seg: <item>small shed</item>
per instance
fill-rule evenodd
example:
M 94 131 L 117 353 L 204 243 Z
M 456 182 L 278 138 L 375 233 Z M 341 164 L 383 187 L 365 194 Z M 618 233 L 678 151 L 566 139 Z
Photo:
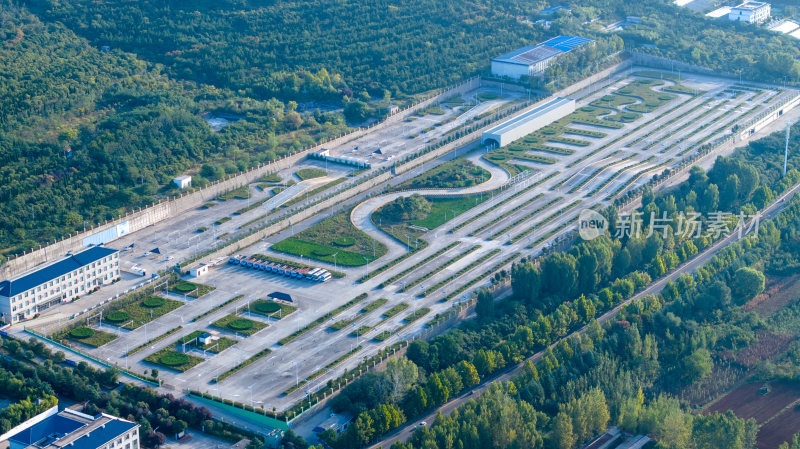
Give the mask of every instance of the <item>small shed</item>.
M 173 179 L 173 182 L 181 189 L 186 188 L 191 186 L 191 183 L 192 177 L 188 175 L 182 175 Z
M 195 277 L 199 277 L 204 275 L 208 273 L 209 267 L 209 265 L 205 264 L 201 264 L 197 266 L 190 269 L 190 272 L 191 276 Z
M 268 295 L 268 297 L 276 300 L 280 300 L 289 302 L 293 302 L 293 301 L 292 297 L 288 294 L 283 292 L 273 292 Z

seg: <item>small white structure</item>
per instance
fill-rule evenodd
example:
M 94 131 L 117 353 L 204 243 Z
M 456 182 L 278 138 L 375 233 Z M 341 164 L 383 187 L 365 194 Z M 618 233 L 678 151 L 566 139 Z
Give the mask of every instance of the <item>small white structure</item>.
M 190 271 L 191 276 L 195 277 L 199 277 L 204 275 L 208 273 L 209 267 L 210 266 L 205 264 L 201 264 L 196 267 L 191 268 Z
M 188 175 L 182 175 L 173 179 L 173 181 L 178 187 L 182 189 L 191 186 L 191 183 L 192 177 Z
M 499 147 L 507 145 L 575 111 L 576 107 L 576 103 L 574 99 L 559 97 L 520 115 L 498 125 L 484 132 L 481 141 L 482 144 L 493 143 Z
M 737 6 L 732 8 L 728 16 L 729 20 L 758 24 L 762 23 L 768 20 L 770 16 L 771 8 L 769 3 L 758 1 L 747 1 Z

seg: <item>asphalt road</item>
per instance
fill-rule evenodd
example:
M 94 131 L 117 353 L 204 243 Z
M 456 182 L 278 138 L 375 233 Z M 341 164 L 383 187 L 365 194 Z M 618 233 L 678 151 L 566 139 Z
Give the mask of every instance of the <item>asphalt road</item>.
M 508 381 L 521 372 L 525 362 L 523 361 L 493 377 L 485 380 L 473 389 L 456 397 L 422 417 L 408 423 L 369 448 L 371 449 L 388 448 L 397 441 L 406 441 L 416 429 L 419 423 L 423 421 L 431 425 L 438 414 L 447 415 L 470 399 L 477 397 L 485 391 L 491 383 Z M 738 234 L 734 232 L 718 241 L 690 260 L 630 298 L 604 313 L 597 319 L 601 324 L 615 317 L 621 308 L 648 295 L 653 295 L 662 291 L 667 282 L 675 280 L 680 275 L 694 271 L 709 261 L 718 252 L 732 243 L 739 240 Z M 761 211 L 763 218 L 772 218 L 784 208 L 790 198 L 800 190 L 800 182 Z M 582 334 L 588 329 L 586 325 L 551 344 L 549 348 L 553 348 L 560 342 L 578 334 Z M 527 359 L 535 363 L 544 355 L 546 349 L 538 352 Z

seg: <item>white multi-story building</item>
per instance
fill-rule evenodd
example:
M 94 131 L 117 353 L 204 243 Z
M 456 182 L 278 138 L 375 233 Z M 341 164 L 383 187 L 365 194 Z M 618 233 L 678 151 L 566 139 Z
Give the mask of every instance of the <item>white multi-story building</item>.
M 94 246 L 77 254 L 69 255 L 58 261 L 35 269 L 11 279 L 0 282 L 0 321 L 15 323 L 32 318 L 41 311 L 62 302 L 68 302 L 79 296 L 84 295 L 103 285 L 109 284 L 119 278 L 119 251 L 101 246 Z
M 769 3 L 757 1 L 747 1 L 731 9 L 728 18 L 732 21 L 738 21 L 757 24 L 763 23 L 769 19 L 771 10 L 771 7 Z

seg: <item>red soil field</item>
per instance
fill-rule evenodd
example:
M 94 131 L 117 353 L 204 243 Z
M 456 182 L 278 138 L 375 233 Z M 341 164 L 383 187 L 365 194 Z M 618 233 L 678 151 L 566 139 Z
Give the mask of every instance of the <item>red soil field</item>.
M 753 418 L 760 424 L 767 420 L 800 397 L 800 385 L 796 385 L 774 382 L 770 384 L 770 393 L 760 396 L 759 391 L 763 384 L 759 383 L 745 384 L 729 393 L 707 409 L 706 413 L 718 412 L 723 413 L 728 410 L 732 410 L 738 417 L 745 419 Z M 796 433 L 796 427 L 791 433 Z
M 763 426 L 758 432 L 756 447 L 759 449 L 777 449 L 781 443 L 791 440 L 794 434 L 800 430 L 800 410 L 796 407 L 792 407 L 777 416 L 771 421 Z

